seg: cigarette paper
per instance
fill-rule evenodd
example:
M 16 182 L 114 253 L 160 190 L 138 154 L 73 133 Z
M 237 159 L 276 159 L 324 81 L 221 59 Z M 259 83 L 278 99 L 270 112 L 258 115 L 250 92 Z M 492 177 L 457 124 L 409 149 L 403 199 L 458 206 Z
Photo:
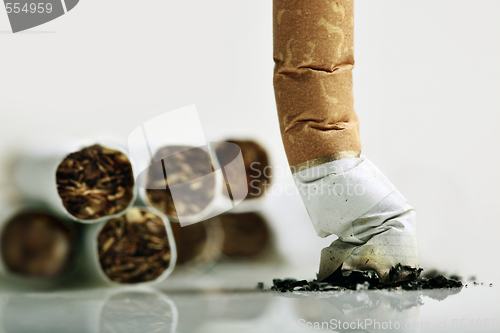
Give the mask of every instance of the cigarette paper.
M 14 177 L 17 187 L 25 198 L 49 204 L 55 211 L 64 213 L 75 221 L 86 223 L 97 223 L 119 215 L 126 209 L 132 205 L 135 199 L 136 191 L 132 164 L 125 151 L 113 143 L 68 142 L 55 147 L 47 147 L 41 150 L 27 152 L 17 161 L 14 172 Z
M 166 216 L 153 208 L 139 207 L 132 207 L 119 217 L 107 220 L 100 223 L 85 226 L 84 233 L 84 246 L 81 270 L 86 279 L 94 282 L 114 285 L 135 284 L 148 284 L 159 283 L 168 277 L 174 269 L 177 257 L 175 242 L 170 225 Z
M 365 156 L 360 158 L 344 159 L 334 161 L 298 172 L 293 175 L 295 181 L 317 233 L 321 238 L 335 233 L 340 238 L 322 251 L 318 280 L 325 279 L 341 266 L 343 270 L 376 270 L 381 280 L 388 281 L 390 268 L 398 264 L 414 267 L 418 267 L 416 220 L 415 212 L 402 195 L 390 182 Z

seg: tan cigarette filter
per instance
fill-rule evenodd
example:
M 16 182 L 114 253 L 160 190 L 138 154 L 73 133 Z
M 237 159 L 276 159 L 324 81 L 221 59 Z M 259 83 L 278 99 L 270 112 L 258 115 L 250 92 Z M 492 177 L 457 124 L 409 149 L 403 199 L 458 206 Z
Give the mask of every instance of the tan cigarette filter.
M 274 87 L 280 127 L 285 150 L 291 167 L 312 166 L 342 158 L 359 157 L 361 149 L 358 119 L 353 107 L 353 94 L 352 69 L 354 64 L 353 49 L 353 0 L 273 0 L 274 57 L 275 64 L 274 77 Z

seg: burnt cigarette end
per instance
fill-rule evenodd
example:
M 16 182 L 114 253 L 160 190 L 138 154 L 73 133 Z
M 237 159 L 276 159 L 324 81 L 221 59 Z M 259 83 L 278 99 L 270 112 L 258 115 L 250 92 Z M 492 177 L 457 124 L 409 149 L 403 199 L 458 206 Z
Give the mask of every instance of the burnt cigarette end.
M 68 155 L 59 165 L 56 172 L 56 179 L 59 195 L 66 210 L 75 217 L 84 220 L 91 220 L 121 212 L 128 207 L 133 197 L 134 180 L 131 163 L 125 154 L 119 151 L 106 148 L 99 145 L 94 145 Z
M 54 278 L 62 276 L 70 271 L 74 263 L 74 256 L 76 241 L 76 231 L 65 224 L 53 216 L 42 212 L 22 212 L 14 217 L 6 223 L 1 235 L 1 249 L 2 259 L 5 266 L 10 272 L 28 277 L 49 278 Z
M 229 140 L 225 142 L 236 144 L 240 147 L 246 173 L 246 181 L 240 182 L 236 181 L 231 184 L 232 187 L 242 184 L 246 184 L 248 191 L 247 199 L 257 198 L 261 196 L 265 193 L 265 189 L 270 183 L 271 178 L 268 155 L 266 151 L 261 145 L 254 141 L 248 140 Z M 242 176 L 238 167 L 238 165 L 230 164 L 234 157 L 229 150 L 233 147 L 229 145 L 220 144 L 216 150 L 217 157 L 221 165 L 225 166 L 224 169 L 229 179 L 235 179 Z M 226 184 L 230 197 L 231 195 L 231 187 Z M 243 193 L 240 189 L 232 189 L 237 193 Z
M 106 223 L 98 235 L 98 252 L 100 264 L 103 271 L 112 281 L 123 283 L 137 283 L 155 280 L 169 267 L 171 256 L 170 246 L 165 226 L 163 220 L 156 214 L 136 208 L 131 208 L 123 216 L 111 220 Z
M 222 249 L 222 254 L 229 258 L 249 258 L 257 256 L 262 253 L 268 248 L 271 239 L 270 234 L 270 230 L 267 221 L 262 218 L 259 214 L 253 213 L 232 214 L 228 213 L 220 216 L 222 226 L 224 233 L 224 241 Z
M 178 218 L 180 216 L 186 217 L 196 215 L 202 213 L 209 205 L 215 197 L 215 184 L 216 180 L 210 155 L 205 149 L 196 147 L 196 148 L 184 146 L 168 146 L 160 149 L 154 156 L 154 160 L 159 162 L 152 164 L 148 171 L 146 195 L 151 205 L 158 209 L 170 217 Z

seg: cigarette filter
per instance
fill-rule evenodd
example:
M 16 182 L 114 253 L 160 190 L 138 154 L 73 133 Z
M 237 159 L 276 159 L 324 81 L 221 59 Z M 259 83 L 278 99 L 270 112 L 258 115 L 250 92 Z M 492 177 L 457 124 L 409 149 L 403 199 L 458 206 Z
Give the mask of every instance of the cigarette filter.
M 345 157 L 359 157 L 361 148 L 358 131 L 358 119 L 353 107 L 352 78 L 352 69 L 354 64 L 353 47 L 353 0 L 334 1 L 320 0 L 297 0 L 293 1 L 275 0 L 273 4 L 274 58 L 275 63 L 274 76 L 274 88 L 279 121 L 283 142 L 290 166 L 298 168 L 304 164 L 315 165 Z

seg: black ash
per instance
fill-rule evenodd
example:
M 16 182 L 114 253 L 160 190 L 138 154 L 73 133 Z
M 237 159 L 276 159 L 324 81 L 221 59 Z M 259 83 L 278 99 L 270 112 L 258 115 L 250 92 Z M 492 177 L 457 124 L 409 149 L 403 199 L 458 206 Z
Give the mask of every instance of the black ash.
M 362 290 L 391 289 L 414 290 L 436 289 L 447 288 L 460 288 L 464 285 L 460 281 L 437 274 L 426 277 L 427 273 L 420 277 L 422 270 L 400 265 L 399 264 L 392 268 L 389 274 L 389 282 L 382 282 L 375 271 L 337 271 L 324 281 L 311 280 L 313 281 L 290 279 L 273 279 L 273 285 L 270 290 L 282 292 L 295 291 L 324 291 L 347 290 Z

